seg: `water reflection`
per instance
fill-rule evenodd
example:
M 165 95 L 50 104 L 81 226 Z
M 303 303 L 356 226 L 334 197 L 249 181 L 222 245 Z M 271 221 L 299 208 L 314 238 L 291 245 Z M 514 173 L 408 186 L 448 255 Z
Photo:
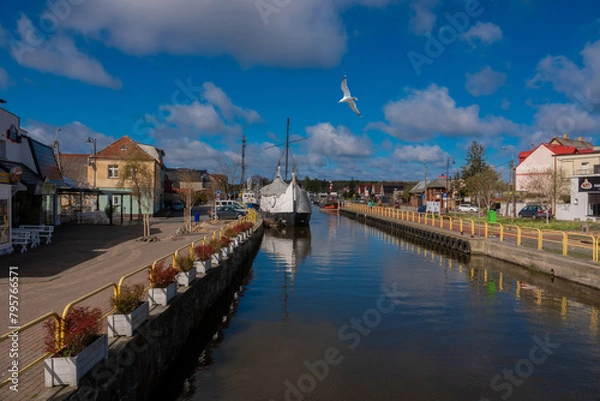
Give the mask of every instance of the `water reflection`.
M 489 384 L 496 376 L 527 358 L 535 337 L 561 343 L 560 347 L 520 385 L 514 388 L 514 399 L 540 399 L 556 401 L 567 399 L 593 399 L 597 395 L 600 360 L 598 325 L 600 292 L 490 259 L 447 255 L 444 250 L 410 242 L 364 224 L 338 216 L 316 213 L 308 233 L 267 232 L 253 266 L 253 279 L 239 303 L 235 318 L 220 326 L 222 332 L 206 355 L 210 355 L 211 365 L 200 366 L 187 377 L 192 394 L 184 383 L 179 399 L 199 401 L 278 400 L 295 399 L 333 401 L 412 399 L 416 400 L 503 399 L 505 394 Z M 373 320 L 381 289 L 396 287 L 402 296 L 395 309 Z M 325 368 L 321 362 L 333 346 L 344 359 Z

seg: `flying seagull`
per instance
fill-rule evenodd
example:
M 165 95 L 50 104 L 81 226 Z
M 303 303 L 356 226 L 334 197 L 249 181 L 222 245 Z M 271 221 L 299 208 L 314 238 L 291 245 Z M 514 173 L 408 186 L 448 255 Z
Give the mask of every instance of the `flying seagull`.
M 341 88 L 343 92 L 343 96 L 344 95 L 342 99 L 340 99 L 338 103 L 344 102 L 348 103 L 350 107 L 357 115 L 361 116 L 361 114 L 357 108 L 354 102 L 355 101 L 359 99 L 356 97 L 352 97 L 348 88 L 347 83 L 347 78 L 345 75 L 344 77 L 341 84 Z

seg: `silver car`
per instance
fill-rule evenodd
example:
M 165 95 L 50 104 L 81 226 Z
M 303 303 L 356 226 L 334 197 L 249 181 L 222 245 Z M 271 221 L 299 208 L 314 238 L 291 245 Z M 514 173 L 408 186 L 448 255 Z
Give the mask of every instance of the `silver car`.
M 475 213 L 479 212 L 479 208 L 476 206 L 469 204 L 460 204 L 458 207 L 458 211 L 461 212 L 471 212 Z

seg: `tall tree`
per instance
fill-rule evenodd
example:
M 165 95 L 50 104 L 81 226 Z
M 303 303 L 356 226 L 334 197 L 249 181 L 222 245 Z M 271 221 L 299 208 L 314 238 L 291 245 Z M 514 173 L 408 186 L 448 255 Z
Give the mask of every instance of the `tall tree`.
M 491 202 L 494 192 L 498 190 L 500 179 L 500 174 L 491 167 L 487 165 L 484 170 L 464 180 L 465 185 L 465 189 L 470 196 L 475 199 L 480 199 L 482 205 L 489 209 L 491 205 Z
M 485 155 L 486 153 L 484 146 L 480 144 L 476 141 L 473 141 L 469 146 L 467 150 L 467 154 L 465 159 L 465 163 L 461 169 L 461 173 L 462 179 L 466 181 L 471 177 L 480 173 L 484 172 L 489 166 L 486 161 Z

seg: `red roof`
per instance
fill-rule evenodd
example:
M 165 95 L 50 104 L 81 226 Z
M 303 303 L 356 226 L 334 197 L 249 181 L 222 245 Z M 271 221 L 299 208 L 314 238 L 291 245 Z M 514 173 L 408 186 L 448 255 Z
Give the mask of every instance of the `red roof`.
M 136 157 L 145 160 L 154 160 L 151 156 L 139 147 L 133 140 L 126 136 L 124 136 L 103 149 L 97 152 L 96 158 L 121 159 L 127 159 Z

